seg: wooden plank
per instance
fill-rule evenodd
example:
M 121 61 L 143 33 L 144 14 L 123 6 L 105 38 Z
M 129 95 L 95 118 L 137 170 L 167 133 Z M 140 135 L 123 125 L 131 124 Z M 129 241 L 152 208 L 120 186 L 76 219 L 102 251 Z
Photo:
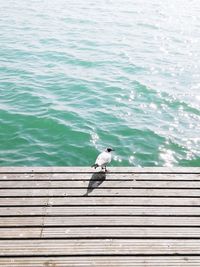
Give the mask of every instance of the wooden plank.
M 0 239 L 11 238 L 11 239 L 18 238 L 22 239 L 25 238 L 38 238 L 42 237 L 42 227 L 29 228 L 25 227 L 23 228 L 19 227 L 21 228 L 0 228 Z
M 68 238 L 126 238 L 200 238 L 200 228 L 195 228 L 189 227 L 185 228 L 169 227 L 116 227 L 47 227 L 43 228 L 41 227 L 37 227 L 29 228 L 31 227 L 10 228 L 0 228 L 0 239 L 5 238 L 13 239 L 18 238 L 22 239 L 33 238 L 59 238 L 63 239 Z
M 67 227 L 48 227 L 43 229 L 42 237 L 47 238 L 58 238 L 56 237 L 65 238 L 120 238 L 161 238 L 200 238 L 200 228 L 195 228 L 189 227 L 185 228 L 169 227 L 115 227 L 71 227 L 73 228 Z M 12 236 L 9 231 L 4 231 L 4 236 L 6 232 L 11 238 Z M 24 236 L 26 236 L 26 230 L 24 230 Z
M 166 216 L 173 215 L 189 215 L 200 216 L 200 207 L 167 207 L 135 207 L 127 206 L 129 207 L 124 206 L 120 207 L 111 207 L 107 206 L 103 207 L 97 206 L 99 207 L 50 207 L 46 208 L 46 214 L 49 215 L 135 215 L 133 216 L 140 215 L 168 215 Z M 12 209 L 10 212 L 12 213 Z M 1 213 L 1 208 L 0 211 Z
M 27 181 L 31 180 L 35 181 L 46 180 L 51 180 L 55 181 L 59 180 L 66 181 L 72 181 L 79 180 L 88 181 L 92 179 L 102 179 L 105 175 L 104 173 L 91 173 L 54 173 L 19 173 L 10 173 L 6 174 L 0 173 L 0 181 L 6 181 L 13 180 L 11 181 L 19 180 L 23 180 Z M 187 174 L 179 173 L 173 174 L 175 173 L 161 173 L 163 174 L 157 173 L 106 173 L 106 177 L 106 181 L 110 181 L 115 180 L 113 181 L 123 180 L 121 181 L 128 180 L 132 181 L 134 180 L 139 181 L 145 180 L 149 181 L 156 180 L 164 181 L 163 180 L 185 181 L 183 180 L 192 181 L 200 181 L 200 175 L 197 173 L 191 173 Z
M 52 227 L 54 228 L 48 227 L 44 228 L 42 232 L 42 227 L 29 228 L 0 228 L 0 239 L 11 238 L 63 238 L 117 238 L 121 237 L 126 238 L 139 238 L 143 237 L 150 238 L 160 238 L 164 237 L 171 238 L 185 237 L 190 238 L 200 238 L 200 232 L 199 228 L 171 228 L 163 227 L 156 228 L 140 227 L 142 228 L 134 227 L 105 227 L 101 228 L 95 227 L 72 227 L 74 228 L 66 227 Z
M 72 227 L 79 226 L 135 226 L 154 226 L 152 227 L 159 226 L 167 226 L 198 227 L 200 226 L 200 217 L 168 217 L 156 216 L 158 217 L 146 216 L 142 217 L 138 216 L 99 216 L 95 217 L 81 216 L 76 216 L 78 217 L 73 216 L 63 217 L 64 216 L 46 217 L 41 216 L 35 217 L 11 217 L 0 217 L 0 227 L 25 227 L 42 226 L 40 225 L 49 226 L 68 226 Z
M 28 198 L 30 197 L 14 198 L 16 197 L 11 198 L 0 198 L 0 206 L 58 206 L 82 206 L 86 205 L 95 206 L 104 205 L 108 206 L 119 205 L 130 205 L 161 206 L 200 206 L 200 198 L 177 198 L 169 197 L 163 198 L 151 197 L 153 198 L 145 197 L 113 197 L 115 198 L 107 197 L 58 197 L 42 198 L 36 197 Z
M 0 173 L 31 173 L 35 172 L 46 173 L 61 173 L 65 172 L 70 173 L 78 173 L 76 172 L 85 173 L 93 173 L 94 169 L 90 167 L 0 167 Z M 198 167 L 183 167 L 185 168 L 179 167 L 147 167 L 143 168 L 131 167 L 109 167 L 110 172 L 124 173 L 126 172 L 135 173 L 139 173 L 143 172 L 148 173 L 194 173 L 200 173 L 200 168 Z
M 53 174 L 49 174 L 43 173 L 39 174 L 33 173 L 9 173 L 3 174 L 5 173 L 0 173 L 0 181 L 6 181 L 13 180 L 11 181 L 25 180 L 25 181 L 32 180 L 47 180 L 47 181 L 53 178 Z M 72 179 L 72 175 L 74 174 L 65 174 L 70 178 L 68 179 Z M 66 175 L 60 174 L 60 176 L 64 177 Z M 88 178 L 88 174 L 86 174 L 87 176 Z M 80 177 L 80 174 L 76 174 L 79 175 Z M 58 176 L 59 178 L 59 173 Z
M 62 198 L 56 198 L 50 197 L 48 203 L 48 205 L 52 206 L 57 205 L 80 205 L 78 206 L 87 205 L 119 205 L 147 205 L 145 206 L 154 205 L 169 205 L 176 206 L 174 205 L 192 206 L 196 206 L 200 205 L 200 198 L 178 198 L 168 197 L 164 198 L 134 197 L 116 197 L 112 198 L 108 197 L 73 197 L 67 198 L 60 197 Z
M 117 207 L 113 206 L 114 207 L 104 206 L 84 206 L 80 207 L 74 206 L 69 206 L 65 207 L 24 207 L 0 207 L 0 216 L 9 216 L 13 215 L 24 216 L 44 215 L 44 214 L 52 216 L 67 216 L 71 215 L 75 216 L 86 215 L 91 215 L 89 216 L 96 215 L 98 216 L 103 215 L 116 215 L 147 216 L 155 215 L 156 216 L 160 215 L 161 216 L 181 216 L 185 215 L 190 216 L 200 216 L 200 207 L 159 207 L 149 206 L 151 207 L 145 206 L 121 206 Z
M 138 189 L 134 188 L 128 189 L 106 189 L 96 188 L 89 193 L 90 196 L 134 196 L 153 197 L 157 196 L 162 197 L 200 197 L 200 189 L 144 189 Z M 7 197 L 11 196 L 16 197 L 16 196 L 23 197 L 29 197 L 38 196 L 40 197 L 45 196 L 43 197 L 52 196 L 62 196 L 66 197 L 73 196 L 86 196 L 87 192 L 87 189 L 3 189 L 5 190 L 0 190 L 0 197 Z
M 38 197 L 32 198 L 28 198 L 24 197 L 20 198 L 12 198 L 6 197 L 8 198 L 0 198 L 0 206 L 42 206 L 40 205 L 46 206 L 49 200 L 48 198 L 36 198 Z
M 174 257 L 166 256 L 136 256 L 138 257 L 130 256 L 125 257 L 121 256 L 104 256 L 98 257 L 100 256 L 80 257 L 76 256 L 72 257 L 66 257 L 29 257 L 27 258 L 23 257 L 17 258 L 19 257 L 6 257 L 0 258 L 0 266 L 7 267 L 68 267 L 109 267 L 169 267 L 200 267 L 200 256 L 172 256 Z
M 4 226 L 11 227 L 16 227 L 35 226 L 42 226 L 44 222 L 44 218 L 43 216 L 37 217 L 13 217 L 7 216 L 9 217 L 0 217 L 0 227 L 6 227 Z
M 62 217 L 56 216 L 54 217 L 45 217 L 44 220 L 44 225 L 49 226 L 57 226 L 55 225 L 64 226 L 141 226 L 139 227 L 146 226 L 192 226 L 199 227 L 200 225 L 200 218 L 198 217 L 176 217 L 178 216 L 170 217 L 165 217 L 159 216 L 155 217 L 151 216 L 146 216 L 142 217 L 138 216 L 109 216 L 91 217 L 85 216 L 73 217 L 75 216 L 67 217 Z
M 10 215 L 19 216 L 24 216 L 42 215 L 46 214 L 46 208 L 44 207 L 39 207 L 35 206 L 37 207 L 30 207 L 1 207 L 0 210 L 0 216 L 12 216 Z
M 200 181 L 200 174 L 198 173 L 169 173 L 165 172 L 161 173 L 157 172 L 153 173 L 144 173 L 146 172 L 136 173 L 129 172 L 122 173 L 112 172 L 104 173 L 100 172 L 97 172 L 93 173 L 63 173 L 65 174 L 59 173 L 54 173 L 49 176 L 49 179 L 56 180 L 62 179 L 63 180 L 80 180 L 102 179 L 102 177 L 106 177 L 106 180 L 136 180 L 161 180 L 159 181 L 168 180 L 193 180 Z M 35 176 L 41 177 L 39 176 L 43 175 L 45 178 L 45 174 L 32 174 L 33 178 Z
M 74 239 L 61 239 L 56 240 L 52 239 L 44 240 L 39 240 L 17 240 L 0 240 L 0 256 L 15 256 L 19 255 L 22 256 L 35 255 L 39 256 L 70 255 L 130 255 L 172 255 L 176 254 L 177 256 L 186 254 L 199 256 L 200 248 L 200 240 L 196 239 L 182 239 L 181 243 L 180 240 L 168 239 L 162 239 L 164 240 L 156 239 L 157 240 L 151 239 L 78 239 L 80 240 Z
M 200 182 L 192 181 L 188 182 L 180 181 L 137 181 L 134 180 L 130 181 L 106 181 L 97 180 L 93 181 L 0 181 L 0 190 L 2 190 L 8 188 L 89 188 L 98 188 L 96 187 L 103 188 L 187 188 L 194 188 L 200 189 Z

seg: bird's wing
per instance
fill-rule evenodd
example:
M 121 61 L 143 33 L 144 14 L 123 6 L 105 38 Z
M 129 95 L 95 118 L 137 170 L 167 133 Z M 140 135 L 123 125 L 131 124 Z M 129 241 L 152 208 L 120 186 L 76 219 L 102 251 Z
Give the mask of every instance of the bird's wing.
M 105 152 L 102 152 L 97 158 L 95 163 L 99 165 L 100 166 L 108 164 L 111 160 L 111 158 L 109 154 Z

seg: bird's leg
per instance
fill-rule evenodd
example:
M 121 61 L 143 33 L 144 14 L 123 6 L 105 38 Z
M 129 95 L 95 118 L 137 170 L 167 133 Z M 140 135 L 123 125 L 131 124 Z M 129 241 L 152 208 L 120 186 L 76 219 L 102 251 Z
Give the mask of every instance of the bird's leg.
M 109 171 L 105 165 L 105 172 L 107 172 L 108 174 Z
M 101 170 L 106 172 L 107 170 L 106 169 L 106 165 L 105 167 L 101 167 Z

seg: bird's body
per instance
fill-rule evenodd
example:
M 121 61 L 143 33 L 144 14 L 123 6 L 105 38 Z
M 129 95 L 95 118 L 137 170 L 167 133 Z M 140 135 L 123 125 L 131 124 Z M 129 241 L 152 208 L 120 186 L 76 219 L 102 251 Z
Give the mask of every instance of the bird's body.
M 113 151 L 113 149 L 109 148 L 106 149 L 106 150 L 99 154 L 96 160 L 94 165 L 91 167 L 95 167 L 96 170 L 97 167 L 101 167 L 101 168 L 106 170 L 107 163 L 108 164 L 110 163 L 112 158 L 111 151 Z
M 95 164 L 99 164 L 97 165 L 103 168 L 109 163 L 111 162 L 111 153 L 106 151 L 105 151 L 101 153 L 100 153 L 96 160 Z

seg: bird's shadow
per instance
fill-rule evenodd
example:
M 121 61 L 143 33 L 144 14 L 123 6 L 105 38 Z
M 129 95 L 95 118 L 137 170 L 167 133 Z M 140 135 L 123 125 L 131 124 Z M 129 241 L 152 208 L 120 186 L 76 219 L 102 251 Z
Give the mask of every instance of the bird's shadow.
M 90 178 L 88 186 L 87 188 L 87 192 L 82 196 L 88 196 L 92 191 L 103 183 L 104 180 L 105 182 L 106 177 L 106 173 L 102 171 L 98 172 L 96 172 L 92 174 L 91 179 Z

